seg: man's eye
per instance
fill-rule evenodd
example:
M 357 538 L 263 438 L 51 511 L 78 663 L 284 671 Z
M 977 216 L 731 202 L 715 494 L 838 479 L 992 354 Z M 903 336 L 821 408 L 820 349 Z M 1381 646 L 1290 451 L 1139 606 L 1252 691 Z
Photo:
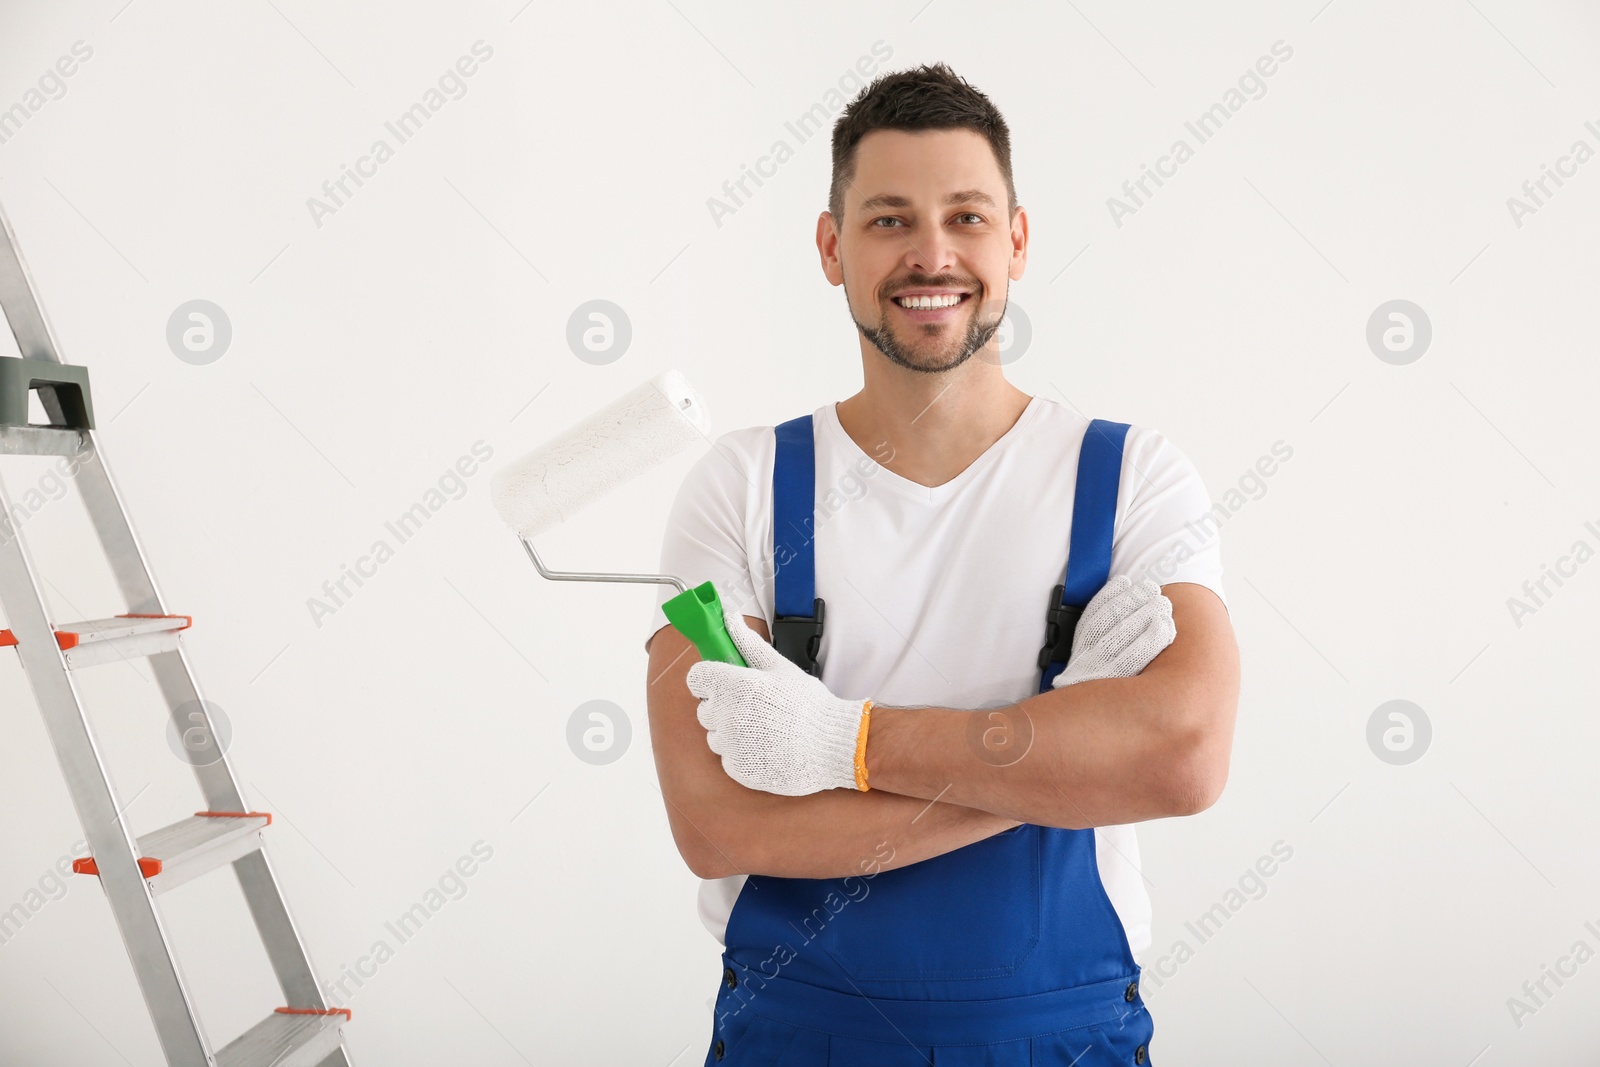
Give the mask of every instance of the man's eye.
M 873 220 L 872 225 L 875 226 L 879 223 L 887 222 L 894 223 L 901 221 L 894 217 L 880 217 Z M 887 227 L 878 227 L 881 228 L 889 228 Z
M 980 223 L 983 221 L 983 217 L 978 213 L 962 213 L 958 218 L 969 219 L 973 219 Z

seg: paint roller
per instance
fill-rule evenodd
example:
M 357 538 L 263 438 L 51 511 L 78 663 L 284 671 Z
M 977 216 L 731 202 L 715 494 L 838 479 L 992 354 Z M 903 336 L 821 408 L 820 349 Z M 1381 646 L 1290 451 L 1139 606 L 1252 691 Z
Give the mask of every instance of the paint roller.
M 719 594 L 710 580 L 690 590 L 678 576 L 659 574 L 564 572 L 547 569 L 530 540 L 561 523 L 597 499 L 627 483 L 701 439 L 709 439 L 710 421 L 705 402 L 677 370 L 669 370 L 642 384 L 603 409 L 496 472 L 491 480 L 491 498 L 502 520 L 515 532 L 538 572 L 547 579 L 562 580 L 673 584 L 680 592 L 662 605 L 667 619 L 694 644 L 703 659 L 747 666 L 727 633 Z

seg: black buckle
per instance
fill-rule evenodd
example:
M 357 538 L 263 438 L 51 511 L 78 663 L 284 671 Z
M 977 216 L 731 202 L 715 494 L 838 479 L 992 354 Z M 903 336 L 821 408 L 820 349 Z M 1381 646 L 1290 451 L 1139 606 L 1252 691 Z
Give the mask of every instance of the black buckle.
M 1042 669 L 1053 662 L 1065 664 L 1069 660 L 1076 626 L 1083 612 L 1083 607 L 1061 604 L 1064 593 L 1064 584 L 1058 584 L 1053 589 L 1047 619 L 1046 642 L 1039 654 L 1037 665 Z
M 773 646 L 786 658 L 798 665 L 809 674 L 820 677 L 820 667 L 816 658 L 820 648 L 824 619 L 824 601 L 820 598 L 814 598 L 814 616 L 775 616 L 773 628 Z

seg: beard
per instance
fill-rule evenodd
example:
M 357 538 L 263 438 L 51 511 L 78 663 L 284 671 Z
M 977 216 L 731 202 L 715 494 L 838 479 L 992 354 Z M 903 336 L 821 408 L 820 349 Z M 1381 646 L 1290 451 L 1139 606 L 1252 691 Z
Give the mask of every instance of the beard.
M 933 374 L 954 370 L 989 343 L 998 331 L 1004 316 L 1006 304 L 1002 301 L 997 315 L 987 321 L 983 316 L 984 305 L 975 294 L 968 298 L 974 306 L 963 334 L 958 337 L 940 337 L 952 332 L 949 325 L 906 325 L 911 336 L 897 336 L 891 323 L 892 312 L 886 309 L 876 327 L 864 324 L 850 308 L 852 320 L 862 335 L 895 365 L 917 372 Z M 913 282 L 917 286 L 937 287 L 940 283 Z

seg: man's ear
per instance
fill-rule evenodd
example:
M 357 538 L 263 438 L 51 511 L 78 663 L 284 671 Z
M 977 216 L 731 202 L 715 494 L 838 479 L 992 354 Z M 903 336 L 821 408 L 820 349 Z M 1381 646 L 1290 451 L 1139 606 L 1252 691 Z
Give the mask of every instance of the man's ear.
M 832 286 L 839 286 L 843 284 L 842 267 L 840 261 L 840 232 L 830 211 L 823 211 L 819 216 L 817 224 L 816 241 L 820 260 L 825 276 Z
M 1009 267 L 1009 276 L 1012 281 L 1018 281 L 1022 279 L 1026 267 L 1028 244 L 1028 218 L 1025 210 L 1019 205 L 1011 221 L 1011 234 L 1012 252 Z

